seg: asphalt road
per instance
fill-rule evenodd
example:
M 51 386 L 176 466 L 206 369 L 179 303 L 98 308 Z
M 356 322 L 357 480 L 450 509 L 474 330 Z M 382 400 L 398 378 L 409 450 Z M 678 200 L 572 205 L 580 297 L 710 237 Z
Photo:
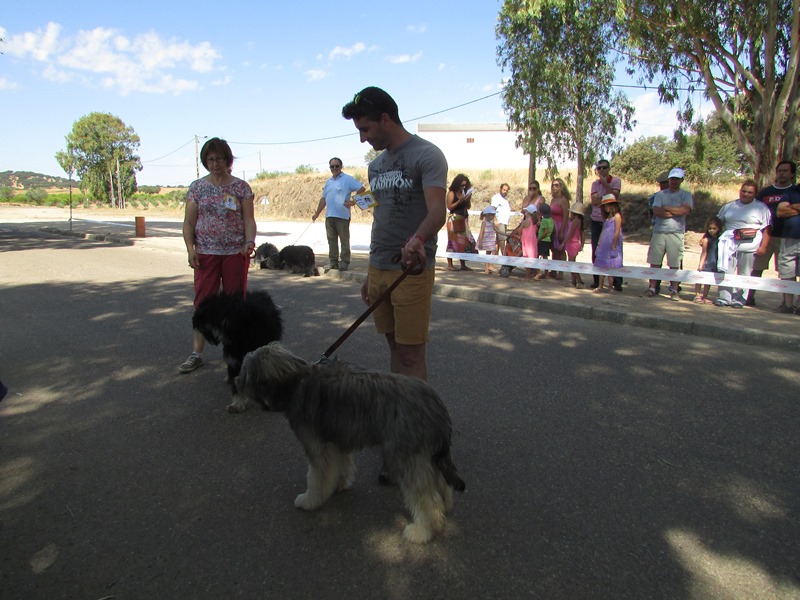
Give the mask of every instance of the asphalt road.
M 11 390 L 0 406 L 0 599 L 299 598 L 419 599 L 616 598 L 800 598 L 799 355 L 492 305 L 436 298 L 429 350 L 430 383 L 442 393 L 455 425 L 454 456 L 468 489 L 457 498 L 444 535 L 425 547 L 409 545 L 400 535 L 407 519 L 397 490 L 377 485 L 378 454 L 361 453 L 355 486 L 315 513 L 297 511 L 291 502 L 305 487 L 305 457 L 282 416 L 254 409 L 237 416 L 224 412 L 229 400 L 220 349 L 208 348 L 204 368 L 183 377 L 176 370 L 190 349 L 191 276 L 183 252 L 67 238 L 0 226 L 0 376 Z M 287 346 L 314 360 L 364 310 L 353 282 L 256 270 L 249 285 L 269 291 L 284 310 Z M 366 367 L 387 368 L 385 342 L 365 323 L 336 354 Z

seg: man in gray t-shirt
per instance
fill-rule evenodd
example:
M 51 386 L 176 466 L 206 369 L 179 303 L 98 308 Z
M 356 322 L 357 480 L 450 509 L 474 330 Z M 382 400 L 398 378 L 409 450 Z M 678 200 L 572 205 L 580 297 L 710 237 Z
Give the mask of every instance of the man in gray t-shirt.
M 362 287 L 362 298 L 367 305 L 379 297 L 399 276 L 402 268 L 423 268 L 422 273 L 409 275 L 372 314 L 378 332 L 385 335 L 389 346 L 391 371 L 427 380 L 425 353 L 430 318 L 437 236 L 446 219 L 447 163 L 442 152 L 434 145 L 406 131 L 400 120 L 396 102 L 382 88 L 366 87 L 341 109 L 343 117 L 353 121 L 360 134 L 362 143 L 366 141 L 376 150 L 383 151 L 369 166 L 368 176 L 371 190 L 378 203 L 373 209 L 373 222 L 368 276 Z
M 684 171 L 680 168 L 673 168 L 669 173 L 669 187 L 659 192 L 655 196 L 652 207 L 654 219 L 654 223 L 650 246 L 648 253 L 648 262 L 652 268 L 661 268 L 665 254 L 670 269 L 681 269 L 684 251 L 684 237 L 686 221 L 686 217 L 693 210 L 693 198 L 691 193 L 680 188 L 684 178 Z M 673 280 L 669 288 L 670 298 L 676 301 L 680 300 L 678 292 L 679 282 Z M 646 296 L 652 297 L 657 295 L 658 280 L 650 280 Z

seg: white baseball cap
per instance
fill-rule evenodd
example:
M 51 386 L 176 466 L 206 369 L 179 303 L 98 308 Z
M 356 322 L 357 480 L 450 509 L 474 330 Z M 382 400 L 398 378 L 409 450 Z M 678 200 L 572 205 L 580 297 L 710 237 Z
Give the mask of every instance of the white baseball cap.
M 488 206 L 482 210 L 482 214 L 496 214 L 496 208 L 493 206 Z
M 684 179 L 685 173 L 683 169 L 681 168 L 676 168 L 678 167 L 671 169 L 668 175 L 669 178 L 673 178 Z
M 525 208 L 526 212 L 527 211 L 531 214 L 537 212 L 537 208 L 535 205 L 531 204 L 527 205 Z

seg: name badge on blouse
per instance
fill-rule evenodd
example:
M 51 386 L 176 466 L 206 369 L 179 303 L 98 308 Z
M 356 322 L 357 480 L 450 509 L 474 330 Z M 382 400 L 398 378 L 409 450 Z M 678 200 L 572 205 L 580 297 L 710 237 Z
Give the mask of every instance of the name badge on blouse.
M 229 194 L 225 196 L 224 206 L 229 210 L 237 210 L 237 201 L 235 196 Z

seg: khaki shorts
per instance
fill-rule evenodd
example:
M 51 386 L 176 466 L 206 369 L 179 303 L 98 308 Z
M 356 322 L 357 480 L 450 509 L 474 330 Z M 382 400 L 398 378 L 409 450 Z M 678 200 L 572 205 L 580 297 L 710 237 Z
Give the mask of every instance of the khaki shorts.
M 408 275 L 392 293 L 390 297 L 381 303 L 372 314 L 378 334 L 394 333 L 396 343 L 406 345 L 418 345 L 427 343 L 432 301 L 432 293 L 435 274 L 434 269 L 430 268 L 417 275 Z M 370 264 L 368 271 L 368 292 L 370 300 L 374 302 L 397 278 L 402 272 L 398 270 L 382 270 Z
M 777 261 L 778 267 L 779 278 L 785 280 L 793 280 L 800 275 L 800 239 L 788 238 L 781 239 L 780 248 Z
M 781 238 L 771 237 L 766 252 L 763 256 L 756 256 L 752 271 L 763 271 L 770 268 L 770 260 L 774 255 L 776 258 L 776 264 L 781 245 Z
M 647 260 L 650 265 L 662 265 L 665 254 L 667 257 L 667 264 L 670 269 L 677 269 L 681 267 L 684 251 L 684 233 L 680 232 L 670 233 L 663 233 L 653 232 L 652 235 Z

